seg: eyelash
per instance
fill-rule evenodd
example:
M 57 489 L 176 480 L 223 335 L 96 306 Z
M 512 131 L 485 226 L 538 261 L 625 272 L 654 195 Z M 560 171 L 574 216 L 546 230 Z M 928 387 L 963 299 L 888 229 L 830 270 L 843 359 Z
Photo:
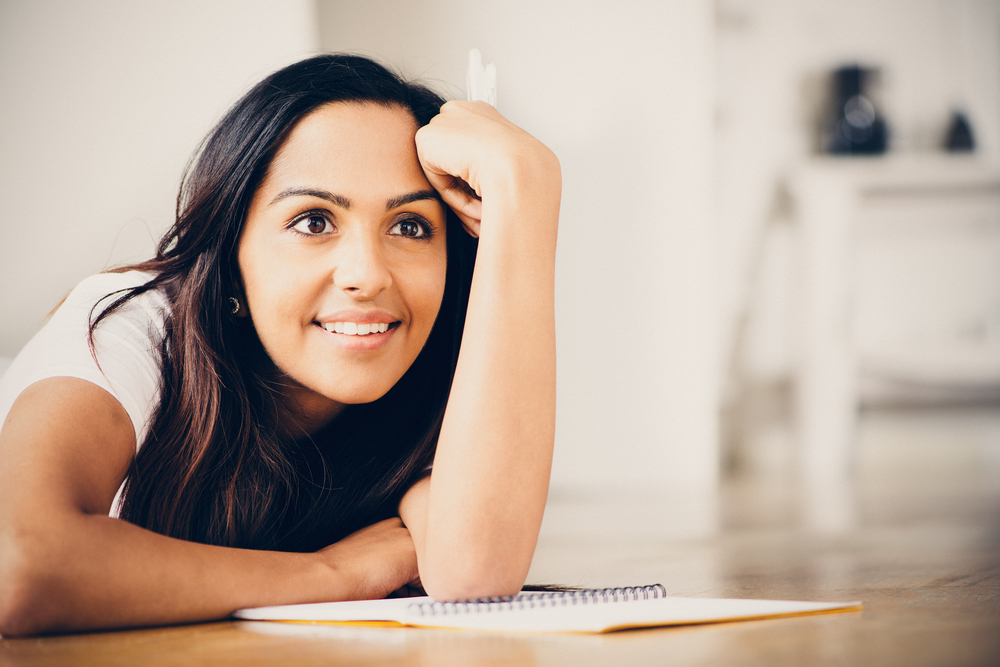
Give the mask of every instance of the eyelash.
M 429 241 L 435 234 L 435 228 L 430 222 L 420 216 L 412 215 L 408 215 L 395 221 L 390 229 L 394 229 L 399 225 L 403 223 L 413 223 L 419 226 L 423 232 L 423 236 L 415 237 L 398 234 L 400 236 L 420 241 Z
M 418 225 L 421 229 L 424 235 L 415 237 L 401 234 L 392 235 L 422 241 L 428 241 L 435 236 L 436 232 L 434 225 L 422 217 L 412 214 L 395 220 L 389 230 L 395 229 L 400 224 L 409 222 Z M 301 236 L 308 237 L 314 237 L 323 236 L 332 232 L 326 231 L 314 234 L 301 231 L 296 228 L 299 224 L 312 218 L 322 218 L 331 228 L 336 229 L 326 212 L 321 210 L 311 210 L 297 217 L 287 226 L 289 230 Z

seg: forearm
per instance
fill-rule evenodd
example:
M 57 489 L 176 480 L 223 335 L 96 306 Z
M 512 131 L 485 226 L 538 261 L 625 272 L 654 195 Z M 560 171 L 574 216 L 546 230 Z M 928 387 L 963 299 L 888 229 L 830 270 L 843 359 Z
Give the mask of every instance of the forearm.
M 3 593 L 5 631 L 11 635 L 190 622 L 224 617 L 239 607 L 336 598 L 347 590 L 344 582 L 312 554 L 294 554 L 218 547 L 172 539 L 105 516 L 67 513 L 52 517 L 44 528 L 28 528 L 8 524 L 5 531 Z
M 558 164 L 552 156 L 544 173 L 518 174 L 484 192 L 480 241 L 461 351 L 426 495 L 424 529 L 412 528 L 422 580 L 430 595 L 448 598 L 512 593 L 523 584 L 535 547 L 548 489 L 555 421 L 554 260 L 559 197 Z

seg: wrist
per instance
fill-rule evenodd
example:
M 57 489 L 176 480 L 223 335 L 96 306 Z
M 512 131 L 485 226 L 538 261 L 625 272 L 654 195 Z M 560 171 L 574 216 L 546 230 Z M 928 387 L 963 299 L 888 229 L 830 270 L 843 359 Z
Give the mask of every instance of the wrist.
M 489 171 L 479 177 L 479 194 L 485 202 L 491 199 L 509 201 L 512 196 L 539 197 L 550 198 L 554 195 L 557 203 L 561 190 L 561 166 L 555 154 L 540 142 L 534 141 L 534 146 L 522 147 L 506 152 L 503 159 L 491 159 Z
M 299 554 L 303 559 L 295 564 L 300 581 L 302 594 L 315 602 L 347 600 L 354 599 L 352 584 L 357 585 L 356 577 L 352 578 L 344 570 L 335 544 L 316 552 Z

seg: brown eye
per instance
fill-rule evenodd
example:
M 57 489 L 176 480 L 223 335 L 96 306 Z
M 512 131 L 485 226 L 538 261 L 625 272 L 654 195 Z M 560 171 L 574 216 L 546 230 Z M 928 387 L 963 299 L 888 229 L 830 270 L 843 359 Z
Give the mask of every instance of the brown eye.
M 310 235 L 319 235 L 332 231 L 332 226 L 325 216 L 317 214 L 310 214 L 300 219 L 293 225 L 293 229 L 303 234 Z
M 321 233 L 325 230 L 326 220 L 318 216 L 313 216 L 309 218 L 308 217 L 306 227 L 312 233 Z
M 391 234 L 412 238 L 422 238 L 428 236 L 428 231 L 419 221 L 412 219 L 408 219 L 397 222 L 390 231 Z

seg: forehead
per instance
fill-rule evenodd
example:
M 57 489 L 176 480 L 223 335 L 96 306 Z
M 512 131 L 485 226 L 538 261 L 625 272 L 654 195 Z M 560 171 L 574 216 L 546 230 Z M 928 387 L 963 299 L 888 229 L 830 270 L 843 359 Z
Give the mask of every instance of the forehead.
M 385 190 L 389 196 L 395 196 L 400 188 L 427 185 L 418 160 L 414 141 L 417 125 L 411 114 L 402 107 L 360 103 L 337 102 L 322 106 L 310 113 L 294 127 L 277 153 L 261 186 L 262 191 L 277 189 L 290 185 L 335 187 L 341 189 Z

